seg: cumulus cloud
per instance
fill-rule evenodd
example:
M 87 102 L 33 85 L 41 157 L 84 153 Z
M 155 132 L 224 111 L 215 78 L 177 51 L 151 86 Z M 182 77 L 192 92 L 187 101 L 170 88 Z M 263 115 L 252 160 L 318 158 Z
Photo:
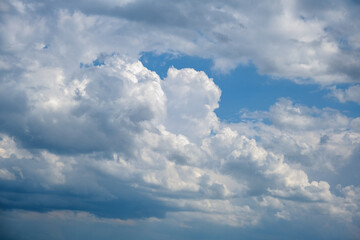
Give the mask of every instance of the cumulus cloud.
M 191 140 L 200 139 L 210 134 L 211 130 L 215 130 L 218 126 L 218 119 L 214 112 L 218 105 L 220 98 L 221 91 L 214 83 L 211 78 L 210 80 L 204 72 L 197 72 L 192 69 L 182 69 L 181 71 L 171 68 L 168 72 L 167 76 L 164 80 L 163 84 L 164 90 L 168 98 L 167 102 L 168 118 L 166 125 L 169 130 L 175 133 L 179 133 L 183 134 Z M 199 89 L 203 89 L 200 92 Z
M 347 165 L 355 162 L 359 155 L 359 130 L 357 126 L 358 118 L 351 118 L 346 116 L 337 110 L 328 108 L 320 109 L 314 107 L 310 108 L 299 104 L 294 104 L 291 100 L 282 98 L 277 101 L 269 110 L 265 115 L 267 120 L 271 120 L 271 124 L 265 124 L 264 122 L 251 119 L 239 124 L 232 124 L 232 127 L 242 132 L 247 135 L 258 139 L 258 144 L 275 153 L 284 154 L 286 160 L 295 165 L 299 165 L 309 173 L 315 177 L 320 175 L 324 176 L 331 172 L 336 175 L 341 173 L 341 169 Z M 330 171 L 325 174 L 324 168 Z
M 192 69 L 169 69 L 167 77 L 161 80 L 157 74 L 148 70 L 140 62 L 116 55 L 102 56 L 103 65 L 93 64 L 80 68 L 72 74 L 63 74 L 64 69 L 39 68 L 19 76 L 17 90 L 27 105 L 26 109 L 19 109 L 12 119 L 6 116 L 15 109 L 4 109 L 2 114 L 1 167 L 1 205 L 6 209 L 22 209 L 34 211 L 64 210 L 85 211 L 100 217 L 125 219 L 163 218 L 167 216 L 183 224 L 202 219 L 232 226 L 257 225 L 264 215 L 262 208 L 274 209 L 274 216 L 281 219 L 291 219 L 298 208 L 290 203 L 295 201 L 305 210 L 331 208 L 325 213 L 335 217 L 353 217 L 357 212 L 356 200 L 352 200 L 354 205 L 346 205 L 347 198 L 356 198 L 356 190 L 339 187 L 344 196 L 334 194 L 326 181 L 310 179 L 305 170 L 309 167 L 300 160 L 305 157 L 311 166 L 317 166 L 322 160 L 332 170 L 345 165 L 359 145 L 359 132 L 348 128 L 355 119 L 351 119 L 331 109 L 324 110 L 295 105 L 290 100 L 282 99 L 269 109 L 268 117 L 274 122 L 270 127 L 259 122 L 256 129 L 250 124 L 221 124 L 214 113 L 220 98 L 220 90 L 206 74 Z M 336 158 L 325 158 L 312 162 L 310 157 L 318 152 L 341 157 L 344 162 L 339 164 Z M 275 144 L 280 139 L 285 143 Z M 308 133 L 300 135 L 299 130 Z M 300 156 L 299 160 L 292 156 Z
M 154 196 L 142 197 L 144 189 L 156 189 L 167 194 L 172 192 L 197 193 L 199 197 L 223 198 L 230 194 L 219 174 L 201 169 L 207 160 L 205 155 L 192 140 L 196 141 L 209 134 L 218 121 L 213 111 L 219 99 L 220 91 L 204 73 L 188 69 L 180 70 L 170 69 L 167 79 L 161 81 L 157 74 L 148 70 L 138 61 L 132 61 L 114 55 L 104 58 L 104 64 L 100 66 L 87 66 L 74 73 L 70 79 L 65 76 L 60 68 L 53 69 L 41 68 L 22 75 L 21 84 L 17 85 L 17 90 L 23 95 L 28 107 L 18 114 L 14 115 L 14 119 L 7 117 L 15 109 L 4 109 L 2 117 L 4 134 L 1 142 L 2 170 L 2 179 L 15 180 L 14 172 L 21 176 L 9 187 L 14 189 L 11 196 L 18 199 L 16 203 L 6 201 L 2 203 L 5 208 L 39 209 L 63 209 L 86 210 L 101 216 L 108 214 L 111 204 L 118 206 L 126 204 L 143 206 L 145 201 L 149 207 L 140 209 L 140 213 L 121 213 L 122 209 L 112 212 L 112 217 L 162 217 L 167 207 L 163 200 L 152 200 Z M 48 197 L 34 196 L 37 201 L 29 203 L 22 192 L 14 191 L 18 187 L 25 187 L 24 181 L 31 183 L 31 188 Z M 169 129 L 177 130 L 172 120 L 183 125 L 183 121 L 198 122 L 193 131 L 183 131 L 172 133 Z M 101 194 L 101 199 L 88 199 L 88 203 L 82 202 L 70 205 L 72 197 L 68 194 L 74 194 L 80 198 L 84 195 Z M 115 193 L 108 184 L 106 176 L 100 186 L 98 177 L 102 175 L 108 176 L 116 182 L 120 182 L 125 185 Z M 187 105 L 175 105 L 183 98 L 188 98 L 189 102 L 185 102 L 189 107 L 193 101 L 199 105 L 194 111 L 188 111 Z M 47 196 L 49 190 L 58 187 L 66 189 L 65 193 Z M 190 84 L 190 80 L 198 81 L 197 96 Z M 93 181 L 94 185 L 81 191 L 82 185 Z M 199 125 L 213 118 L 214 123 Z M 185 90 L 179 93 L 173 91 L 177 87 Z M 8 99 L 4 104 L 11 103 L 14 99 Z M 131 195 L 124 199 L 124 192 Z M 130 187 L 124 182 L 132 182 Z M 159 205 L 158 213 L 155 205 Z M 180 115 L 174 117 L 171 113 Z

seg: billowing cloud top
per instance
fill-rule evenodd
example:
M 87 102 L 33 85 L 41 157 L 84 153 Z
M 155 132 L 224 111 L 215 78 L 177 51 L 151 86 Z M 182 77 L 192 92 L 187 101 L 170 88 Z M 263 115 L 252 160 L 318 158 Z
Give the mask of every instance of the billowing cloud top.
M 359 5 L 354 1 L 331 2 L 287 1 L 264 2 L 230 1 L 222 4 L 210 1 L 108 1 L 1 1 L 0 6 L 0 192 L 1 223 L 10 230 L 0 229 L 5 238 L 21 236 L 13 229 L 21 229 L 14 222 L 23 222 L 24 232 L 31 233 L 27 226 L 33 221 L 50 226 L 64 224 L 64 219 L 81 228 L 86 224 L 106 225 L 101 231 L 104 236 L 108 226 L 131 227 L 134 231 L 120 230 L 130 238 L 164 239 L 179 233 L 179 229 L 201 229 L 205 226 L 213 226 L 222 234 L 229 230 L 235 235 L 238 228 L 246 236 L 263 240 L 261 234 L 254 235 L 249 229 L 257 229 L 270 234 L 288 234 L 290 239 L 300 231 L 291 225 L 304 224 L 314 236 L 359 238 L 360 200 L 359 176 L 360 118 L 347 116 L 339 110 L 304 106 L 282 97 L 266 111 L 244 111 L 238 123 L 220 121 L 214 111 L 219 107 L 221 90 L 206 73 L 189 68 L 181 69 L 169 68 L 166 77 L 162 79 L 138 60 L 142 51 L 182 53 L 212 59 L 215 71 L 229 72 L 240 64 L 254 63 L 260 73 L 277 78 L 285 78 L 300 84 L 315 83 L 327 88 L 342 102 L 359 102 L 358 88 L 360 57 Z M 210 239 L 203 231 L 193 230 L 192 235 L 179 235 L 176 239 L 196 239 L 197 234 Z M 55 239 L 70 238 L 64 231 L 58 236 L 50 230 L 43 231 Z M 354 83 L 347 89 L 338 88 L 337 83 Z M 282 224 L 290 224 L 290 229 L 282 229 Z M 338 232 L 334 235 L 330 229 L 336 226 Z M 148 229 L 138 236 L 139 229 Z

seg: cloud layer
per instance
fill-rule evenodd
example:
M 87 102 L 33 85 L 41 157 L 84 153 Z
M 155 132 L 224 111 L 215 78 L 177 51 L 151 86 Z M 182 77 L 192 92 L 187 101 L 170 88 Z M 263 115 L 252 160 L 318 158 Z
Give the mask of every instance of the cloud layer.
M 29 1 L 2 1 L 1 6 L 2 16 L 1 27 L 2 35 L 1 45 L 2 57 L 0 66 L 6 70 L 20 61 L 13 53 L 29 53 L 44 48 L 56 54 L 56 59 L 52 58 L 50 62 L 57 61 L 70 67 L 78 66 L 79 62 L 89 62 L 101 53 L 119 52 L 136 57 L 141 51 L 176 52 L 213 59 L 215 69 L 223 71 L 231 70 L 239 64 L 254 63 L 260 72 L 278 78 L 288 78 L 300 83 L 318 83 L 322 85 L 349 82 L 358 82 L 359 70 L 359 19 L 357 15 L 360 5 L 353 1 L 321 1 L 315 4 L 308 1 L 276 1 L 270 4 L 241 1 L 230 1 L 220 4 L 213 1 L 178 1 L 174 2 L 163 1 L 63 1 L 56 3 L 44 0 L 35 2 Z M 36 60 L 44 54 L 36 53 Z
M 271 223 L 279 234 L 281 224 L 311 222 L 318 236 L 359 238 L 360 200 L 359 176 L 360 118 L 350 117 L 335 109 L 309 107 L 294 103 L 289 99 L 281 98 L 266 111 L 244 112 L 239 123 L 221 122 L 213 111 L 219 107 L 221 90 L 205 73 L 190 68 L 182 69 L 170 68 L 164 80 L 141 64 L 138 59 L 142 51 L 182 53 L 212 59 L 216 70 L 229 71 L 240 64 L 254 63 L 260 73 L 277 78 L 285 78 L 300 83 L 314 83 L 329 87 L 340 102 L 359 101 L 356 84 L 343 91 L 332 84 L 359 82 L 359 33 L 357 12 L 359 5 L 350 1 L 334 2 L 328 6 L 325 2 L 291 1 L 278 1 L 271 4 L 230 1 L 226 3 L 178 1 L 100 1 L 72 1 L 1 1 L 0 6 L 0 205 L 2 212 L 1 222 L 3 226 L 18 219 L 28 226 L 29 219 L 43 223 L 70 220 L 82 227 L 86 222 L 125 226 L 132 225 L 136 231 L 144 227 L 176 230 L 174 226 L 184 228 L 212 226 L 216 229 L 254 229 Z M 339 235 L 330 235 L 320 227 L 324 223 L 331 228 L 339 224 Z M 10 238 L 17 234 L 1 230 L 3 235 Z M 65 236 L 53 236 L 59 240 Z

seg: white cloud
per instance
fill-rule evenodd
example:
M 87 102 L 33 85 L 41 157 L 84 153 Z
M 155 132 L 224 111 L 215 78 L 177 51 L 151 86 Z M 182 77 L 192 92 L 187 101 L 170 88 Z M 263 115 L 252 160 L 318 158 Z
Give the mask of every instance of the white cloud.
M 220 89 L 216 86 L 212 80 L 208 78 L 204 72 L 198 72 L 192 69 L 187 69 L 177 70 L 173 68 L 170 68 L 167 75 L 162 84 L 166 95 L 167 95 L 167 120 L 165 125 L 171 132 L 183 134 L 191 140 L 200 140 L 204 137 L 209 135 L 212 130 L 216 130 L 218 127 L 218 119 L 214 112 L 218 105 L 221 93 Z
M 357 118 L 349 118 L 337 110 L 326 108 L 322 109 L 314 108 L 310 108 L 302 105 L 294 104 L 289 100 L 283 99 L 279 99 L 279 101 L 272 106 L 267 114 L 272 123 L 271 125 L 260 122 L 249 122 L 230 125 L 234 128 L 248 136 L 258 138 L 258 143 L 265 148 L 275 153 L 284 154 L 286 160 L 293 164 L 302 166 L 309 173 L 317 175 L 325 168 L 331 172 L 335 173 L 358 157 L 357 153 L 359 146 L 359 142 L 360 136 L 357 127 Z
M 283 129 L 294 130 L 303 130 L 336 128 L 343 128 L 347 127 L 349 123 L 349 119 L 344 115 L 335 110 L 330 109 L 326 109 L 322 111 L 318 109 L 299 105 L 293 105 L 292 101 L 285 99 L 281 98 L 275 105 L 270 108 L 270 115 L 269 117 L 274 124 Z
M 344 103 L 349 101 L 354 102 L 360 104 L 360 85 L 354 85 L 346 89 L 337 89 L 336 87 L 332 87 L 331 90 L 331 95 L 337 98 L 340 102 Z

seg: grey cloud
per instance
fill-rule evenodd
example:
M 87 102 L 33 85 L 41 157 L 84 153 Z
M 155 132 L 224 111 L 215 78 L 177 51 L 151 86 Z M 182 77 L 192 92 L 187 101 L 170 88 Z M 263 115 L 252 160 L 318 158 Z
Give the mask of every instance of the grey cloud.
M 173 210 L 172 208 L 159 201 L 153 199 L 140 192 L 135 192 L 134 189 L 126 189 L 126 187 L 121 187 L 121 194 L 120 194 L 112 199 L 102 199 L 90 198 L 89 196 L 69 195 L 66 193 L 40 191 L 34 192 L 29 191 L 25 192 L 12 192 L 7 189 L 1 189 L 2 192 L 1 197 L 2 200 L 0 204 L 1 208 L 5 210 L 19 209 L 40 212 L 47 212 L 57 210 L 86 211 L 100 217 L 108 218 L 133 219 L 138 219 L 154 217 L 159 218 L 164 218 L 166 211 Z M 6 200 L 11 198 L 11 202 Z
M 137 1 L 113 2 L 83 1 L 54 3 L 47 0 L 35 5 L 30 1 L 24 5 L 24 14 L 18 14 L 19 18 L 38 12 L 59 30 L 68 43 L 72 43 L 76 51 L 68 53 L 75 59 L 83 58 L 91 51 L 94 55 L 104 52 L 120 51 L 136 57 L 141 51 L 180 52 L 213 60 L 215 68 L 222 71 L 228 71 L 240 64 L 255 63 L 260 73 L 270 75 L 276 78 L 286 78 L 301 83 L 317 83 L 323 85 L 347 82 L 357 82 L 359 59 L 357 55 L 360 45 L 358 41 L 358 19 L 356 12 L 357 6 L 349 1 L 336 2 L 332 1 L 326 3 L 320 2 L 314 7 L 305 2 L 274 2 L 270 4 L 241 1 L 220 4 L 215 2 L 163 1 Z M 60 45 L 64 51 L 67 47 L 59 39 L 47 34 L 53 31 L 47 24 L 42 23 L 46 30 L 29 39 L 46 41 L 46 45 L 55 47 Z M 11 48 L 21 48 L 25 43 L 24 37 L 22 43 L 14 41 Z M 3 20 L 7 29 L 9 12 Z M 62 25 L 68 26 L 68 29 L 73 29 L 70 34 Z M 10 38 L 4 38 L 2 43 L 7 44 Z M 85 29 L 90 29 L 98 35 L 90 33 Z M 346 42 L 346 49 L 341 45 Z M 2 51 L 10 51 L 3 47 Z M 49 8 L 52 14 L 48 16 Z M 88 45 L 80 44 L 85 41 Z M 75 30 L 78 34 L 72 35 Z M 77 21 L 82 18 L 82 22 Z
M 184 16 L 181 12 L 188 13 L 187 9 L 183 9 L 186 11 L 181 11 L 178 4 L 176 2 L 158 1 L 153 2 L 149 1 L 144 1 L 140 2 L 132 2 L 128 4 L 123 7 L 120 7 L 113 12 L 115 16 L 123 17 L 130 20 L 135 21 L 144 22 L 145 24 L 154 25 L 159 27 L 163 26 L 188 27 L 190 23 L 188 16 Z
M 37 79 L 33 79 L 22 90 L 12 91 L 7 90 L 8 94 L 2 94 L 4 107 L 1 112 L 3 132 L 16 137 L 26 148 L 47 149 L 54 152 L 66 154 L 90 152 L 108 150 L 126 152 L 130 154 L 133 146 L 133 135 L 142 130 L 141 124 L 145 121 L 150 121 L 155 118 L 155 113 L 157 106 L 150 106 L 148 102 L 128 95 L 127 91 L 136 91 L 136 89 L 129 89 L 131 85 L 131 77 L 121 76 L 109 76 L 103 71 L 108 66 L 83 69 L 85 70 L 79 77 L 85 78 L 80 81 L 67 79 L 63 80 L 60 72 L 54 70 L 54 79 L 48 80 L 44 77 L 44 81 L 53 81 L 37 88 Z M 139 84 L 139 91 L 148 91 L 149 98 L 153 96 L 146 87 L 157 86 L 159 79 L 151 79 L 151 73 L 148 79 L 143 79 L 144 84 Z M 92 74 L 88 84 L 85 76 Z M 79 98 L 79 91 L 87 95 Z
M 67 158 L 52 161 L 50 156 L 42 154 L 33 158 L 19 159 L 14 156 L 7 159 L 1 158 L 1 165 L 11 170 L 16 176 L 16 180 L 9 182 L 4 179 L 0 179 L 0 202 L 1 208 L 5 210 L 18 209 L 41 212 L 46 212 L 57 210 L 86 211 L 100 217 L 128 219 L 137 219 L 153 217 L 162 218 L 165 216 L 165 212 L 172 209 L 164 203 L 155 199 L 143 190 L 137 189 L 128 185 L 124 182 L 107 176 L 103 176 L 94 169 L 87 167 L 88 162 L 83 160 L 76 163 Z M 15 167 L 22 170 L 22 177 L 14 171 Z
M 35 238 L 40 240 L 44 240 L 50 238 L 55 240 L 66 239 L 72 239 L 75 235 L 77 238 L 90 239 L 112 239 L 120 237 L 131 239 L 142 239 L 144 238 L 154 240 L 170 238 L 175 240 L 190 239 L 197 239 L 202 236 L 208 239 L 215 240 L 220 237 L 225 240 L 235 239 L 239 236 L 249 239 L 262 240 L 267 239 L 271 236 L 277 237 L 275 233 L 281 233 L 280 239 L 319 239 L 323 238 L 330 239 L 355 239 L 358 235 L 356 231 L 350 226 L 337 222 L 325 217 L 320 213 L 313 216 L 314 222 L 304 221 L 297 219 L 290 222 L 282 220 L 276 220 L 272 217 L 266 220 L 266 223 L 257 228 L 233 228 L 214 224 L 193 222 L 191 227 L 185 227 L 181 228 L 172 226 L 170 222 L 142 222 L 138 225 L 141 231 L 129 222 L 118 223 L 95 218 L 84 213 L 54 212 L 50 214 L 40 214 L 19 212 L 3 212 L 0 216 L 2 224 L 1 226 L 6 239 L 15 239 L 21 237 L 26 240 Z M 65 221 L 58 220 L 62 217 Z M 298 215 L 304 215 L 300 211 Z M 203 231 L 206 227 L 208 231 Z

